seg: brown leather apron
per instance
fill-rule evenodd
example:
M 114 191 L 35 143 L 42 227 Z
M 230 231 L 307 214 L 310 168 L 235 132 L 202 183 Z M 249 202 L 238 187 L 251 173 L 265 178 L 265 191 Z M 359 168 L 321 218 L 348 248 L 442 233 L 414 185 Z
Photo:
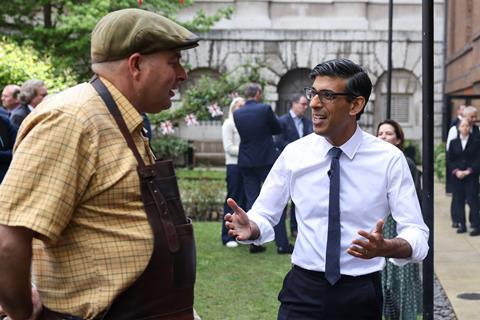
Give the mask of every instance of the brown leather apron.
M 181 201 L 174 169 L 171 161 L 158 161 L 153 165 L 146 165 L 139 152 L 117 106 L 108 90 L 98 77 L 94 77 L 90 82 L 104 101 L 138 162 L 137 168 L 140 179 L 142 199 L 149 223 L 153 231 L 154 241 L 153 253 L 145 270 L 135 282 L 117 297 L 100 318 L 104 320 L 154 320 L 158 319 L 181 320 L 193 320 L 193 297 L 196 263 L 196 254 L 192 223 L 190 219 L 186 218 Z M 45 308 L 45 319 L 69 318 L 68 315 L 62 315 Z

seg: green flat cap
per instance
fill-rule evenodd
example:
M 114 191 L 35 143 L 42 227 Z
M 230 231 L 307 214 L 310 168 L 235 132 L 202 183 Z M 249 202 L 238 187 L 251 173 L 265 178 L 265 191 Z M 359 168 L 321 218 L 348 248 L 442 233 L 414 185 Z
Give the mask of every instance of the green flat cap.
M 92 33 L 91 42 L 91 55 L 92 63 L 96 63 L 119 60 L 127 57 L 136 52 L 147 54 L 163 50 L 181 50 L 193 48 L 198 46 L 199 37 L 180 25 L 158 14 L 140 9 L 124 9 L 109 13 L 100 20 L 95 27 Z

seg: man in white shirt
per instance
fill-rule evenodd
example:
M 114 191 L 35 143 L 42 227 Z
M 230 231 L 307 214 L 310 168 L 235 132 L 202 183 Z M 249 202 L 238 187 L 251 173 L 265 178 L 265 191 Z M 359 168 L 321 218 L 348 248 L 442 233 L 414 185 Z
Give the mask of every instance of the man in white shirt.
M 362 131 L 357 124 L 371 93 L 372 83 L 363 68 L 346 59 L 335 59 L 317 65 L 310 74 L 313 84 L 305 89 L 306 97 L 310 100 L 314 133 L 289 144 L 275 163 L 266 180 L 259 196 L 248 214 L 238 207 L 232 198 L 227 201 L 235 213 L 225 217 L 229 234 L 246 243 L 261 244 L 274 239 L 273 227 L 281 217 L 283 209 L 290 197 L 297 206 L 298 235 L 292 258 L 293 267 L 286 277 L 279 298 L 281 304 L 277 319 L 382 319 L 382 293 L 379 271 L 385 266 L 385 256 L 398 265 L 421 261 L 427 255 L 429 230 L 423 221 L 415 188 L 405 157 L 399 149 Z M 382 235 L 383 222 L 390 212 L 397 223 L 398 236 L 393 239 L 384 239 Z

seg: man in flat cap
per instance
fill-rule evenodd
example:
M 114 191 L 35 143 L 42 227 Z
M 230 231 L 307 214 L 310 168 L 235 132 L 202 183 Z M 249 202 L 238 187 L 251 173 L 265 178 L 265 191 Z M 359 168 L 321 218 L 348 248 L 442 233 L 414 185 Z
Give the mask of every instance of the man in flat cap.
M 155 161 L 142 130 L 142 113 L 157 113 L 170 107 L 174 91 L 187 76 L 180 62 L 181 50 L 196 47 L 199 38 L 184 28 L 160 15 L 137 9 L 125 9 L 108 14 L 99 21 L 92 34 L 91 45 L 92 69 L 96 75 L 91 81 L 66 90 L 41 103 L 33 114 L 25 120 L 19 133 L 13 162 L 0 188 L 0 302 L 7 319 L 129 319 L 193 319 L 193 289 L 195 278 L 195 247 L 191 222 L 186 217 L 181 204 L 175 175 L 170 161 Z

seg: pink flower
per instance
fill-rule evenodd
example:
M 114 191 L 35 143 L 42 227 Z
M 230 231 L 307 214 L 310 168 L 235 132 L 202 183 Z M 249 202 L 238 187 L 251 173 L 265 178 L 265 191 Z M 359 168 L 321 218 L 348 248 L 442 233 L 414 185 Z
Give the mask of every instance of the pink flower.
M 208 111 L 209 111 L 212 117 L 220 116 L 224 114 L 223 113 L 220 108 L 217 104 L 216 102 L 208 107 Z
M 167 120 L 168 121 L 162 122 L 160 123 L 161 131 L 163 135 L 167 135 L 172 134 L 174 133 L 173 124 L 172 125 L 171 121 Z
M 198 122 L 196 117 L 195 114 L 191 113 L 185 116 L 185 121 L 188 127 L 189 126 L 193 126 L 198 125 Z

